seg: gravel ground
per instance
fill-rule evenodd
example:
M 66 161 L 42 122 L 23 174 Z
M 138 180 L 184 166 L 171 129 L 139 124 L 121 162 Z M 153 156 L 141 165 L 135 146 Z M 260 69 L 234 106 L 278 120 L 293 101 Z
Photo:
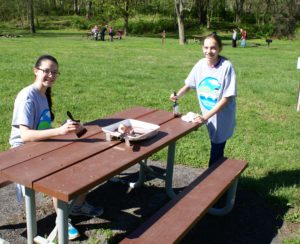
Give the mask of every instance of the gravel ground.
M 88 196 L 88 200 L 91 204 L 104 207 L 104 214 L 100 218 L 72 217 L 72 222 L 80 232 L 81 236 L 76 240 L 70 243 L 117 243 L 142 222 L 141 218 L 145 219 L 150 216 L 165 203 L 168 201 L 164 188 L 163 181 L 156 179 L 148 179 L 145 187 L 137 189 L 129 189 L 127 185 L 121 183 L 107 182 L 94 189 Z M 246 243 L 253 244 L 268 243 L 277 244 L 282 243 L 280 239 L 292 236 L 295 226 L 288 226 L 280 220 L 277 216 L 282 214 L 287 209 L 275 211 L 269 208 L 263 198 L 256 193 L 248 191 L 238 188 L 235 206 L 231 213 L 223 217 L 217 217 L 206 214 L 187 235 L 182 242 L 190 244 L 197 243 L 205 243 L 209 244 L 216 243 Z M 12 184 L 0 189 L 0 197 L 1 201 L 0 210 L 1 215 L 0 222 L 0 238 L 4 239 L 11 243 L 26 243 L 26 222 L 25 217 L 24 204 L 17 204 L 15 197 L 15 186 Z M 38 234 L 41 236 L 47 236 L 54 227 L 55 215 L 50 198 L 42 194 L 38 193 L 36 196 L 38 227 Z M 176 193 L 192 181 L 196 176 L 200 174 L 203 170 L 176 165 L 174 172 L 174 186 Z M 117 177 L 132 181 L 138 177 L 138 167 L 134 166 Z M 161 162 L 151 162 L 150 164 L 156 170 L 163 171 Z

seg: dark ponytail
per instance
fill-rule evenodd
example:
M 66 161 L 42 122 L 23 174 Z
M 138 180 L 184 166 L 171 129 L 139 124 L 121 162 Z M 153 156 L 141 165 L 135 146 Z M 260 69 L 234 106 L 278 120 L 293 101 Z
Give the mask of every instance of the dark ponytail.
M 36 62 L 35 67 L 35 68 L 39 68 L 40 65 L 43 60 L 49 60 L 55 63 L 57 66 L 58 68 L 58 61 L 53 56 L 49 55 L 42 55 L 44 56 L 40 56 Z M 51 91 L 51 87 L 48 87 L 46 91 L 46 95 L 50 112 L 51 116 L 51 121 L 53 121 L 55 117 L 55 116 L 52 110 L 52 102 Z
M 51 121 L 54 121 L 55 116 L 52 109 L 52 102 L 51 91 L 51 87 L 48 87 L 45 94 L 47 98 L 48 103 L 51 117 Z

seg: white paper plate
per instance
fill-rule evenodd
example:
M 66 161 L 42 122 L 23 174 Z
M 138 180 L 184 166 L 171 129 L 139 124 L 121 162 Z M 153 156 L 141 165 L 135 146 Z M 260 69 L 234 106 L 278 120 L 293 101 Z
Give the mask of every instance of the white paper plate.
M 128 119 L 121 121 L 108 126 L 102 128 L 103 132 L 106 133 L 106 137 L 107 139 L 113 137 L 119 138 L 122 134 L 118 131 L 119 125 L 122 124 L 126 126 L 131 126 L 136 134 L 134 136 L 128 135 L 126 135 L 126 139 L 130 141 L 137 141 L 142 140 L 153 137 L 154 136 L 158 133 L 160 126 L 158 125 L 153 124 L 137 120 L 131 119 Z

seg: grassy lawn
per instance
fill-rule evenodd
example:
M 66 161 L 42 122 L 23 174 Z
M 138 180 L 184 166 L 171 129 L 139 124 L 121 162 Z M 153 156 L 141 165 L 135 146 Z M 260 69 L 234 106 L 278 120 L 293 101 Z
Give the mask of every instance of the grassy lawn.
M 199 44 L 191 42 L 181 47 L 176 39 L 167 39 L 165 45 L 161 46 L 161 40 L 157 38 L 146 38 L 128 37 L 121 41 L 107 42 L 96 42 L 88 39 L 82 34 L 71 31 L 69 32 L 54 32 L 40 33 L 34 36 L 26 35 L 20 38 L 0 38 L 0 81 L 1 85 L 0 96 L 1 151 L 9 148 L 8 141 L 14 100 L 19 90 L 33 81 L 33 66 L 38 56 L 45 54 L 52 54 L 59 60 L 61 74 L 53 90 L 54 108 L 56 116 L 55 126 L 66 120 L 66 111 L 70 110 L 76 118 L 87 121 L 106 116 L 132 106 L 143 106 L 171 111 L 170 93 L 182 86 L 184 80 L 193 66 L 202 55 Z M 300 70 L 295 69 L 299 53 L 294 51 L 299 49 L 300 41 L 274 40 L 269 49 L 263 40 L 251 40 L 247 43 L 257 43 L 261 46 L 232 49 L 230 40 L 226 40 L 222 54 L 231 60 L 236 70 L 238 86 L 237 109 L 237 126 L 234 136 L 227 142 L 226 155 L 233 158 L 244 159 L 250 163 L 240 182 L 242 187 L 253 190 L 264 196 L 270 202 L 270 207 L 288 209 L 280 217 L 292 224 L 300 224 L 300 190 L 299 186 L 300 164 L 300 112 L 296 112 L 297 91 L 300 80 Z M 177 145 L 176 162 L 193 167 L 206 167 L 210 147 L 206 128 L 202 128 L 179 141 Z M 181 112 L 198 111 L 197 101 L 194 93 L 191 92 L 179 101 Z M 166 160 L 166 149 L 152 156 L 153 160 Z

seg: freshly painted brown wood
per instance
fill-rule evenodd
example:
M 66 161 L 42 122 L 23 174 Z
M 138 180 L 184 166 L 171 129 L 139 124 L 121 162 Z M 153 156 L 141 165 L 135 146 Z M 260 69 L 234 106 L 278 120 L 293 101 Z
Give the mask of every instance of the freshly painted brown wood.
M 122 241 L 121 244 L 141 243 L 145 244 L 149 243 L 162 243 L 166 244 L 173 243 L 178 243 L 184 236 L 222 195 L 239 176 L 247 166 L 247 163 L 239 160 L 227 159 L 222 163 L 208 169 L 194 181 L 182 192 L 174 199 L 169 202 L 135 231 Z
M 109 142 L 105 141 L 105 134 L 100 132 L 87 138 L 77 139 L 76 143 L 72 143 L 42 155 L 3 170 L 2 172 L 8 179 L 31 188 L 33 182 L 54 173 L 80 161 L 88 158 L 121 143 L 120 141 L 113 141 Z M 153 123 L 160 124 L 172 119 L 172 114 L 161 110 L 155 111 L 145 110 L 145 116 L 142 116 L 142 113 L 139 109 L 136 115 L 132 111 L 126 115 L 129 117 L 137 117 L 142 120 L 147 121 L 152 121 Z M 109 118 L 105 119 L 105 123 L 113 124 L 117 121 L 113 118 Z M 98 125 L 89 125 L 92 126 L 99 126 L 104 124 L 100 120 L 97 120 Z M 118 116 L 118 120 L 122 120 L 127 118 Z
M 131 148 L 124 143 L 121 143 L 110 148 L 56 173 L 56 174 L 46 177 L 34 183 L 34 189 L 55 197 L 64 201 L 68 201 L 81 194 L 84 193 L 115 175 L 123 171 L 134 164 L 148 157 L 183 136 L 199 127 L 199 125 L 192 123 L 187 123 L 178 118 L 173 118 L 167 122 L 161 125 L 160 130 L 156 136 L 150 139 L 134 144 Z M 161 117 L 154 116 L 153 119 L 158 119 Z M 152 120 L 148 122 L 154 122 Z
M 3 152 L 0 152 L 0 170 L 4 169 L 31 159 L 62 147 L 73 143 L 101 132 L 101 127 L 102 127 L 129 117 L 138 118 L 143 115 L 150 114 L 157 110 L 148 108 L 138 107 L 134 107 L 107 117 L 103 119 L 99 119 L 86 124 L 88 131 L 84 136 L 79 139 L 77 137 L 75 134 L 70 134 L 62 136 L 58 136 L 46 141 L 43 141 L 43 143 L 37 142 L 30 142 L 16 148 L 13 148 Z

